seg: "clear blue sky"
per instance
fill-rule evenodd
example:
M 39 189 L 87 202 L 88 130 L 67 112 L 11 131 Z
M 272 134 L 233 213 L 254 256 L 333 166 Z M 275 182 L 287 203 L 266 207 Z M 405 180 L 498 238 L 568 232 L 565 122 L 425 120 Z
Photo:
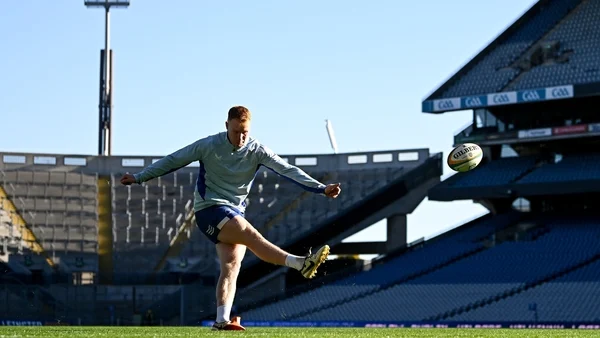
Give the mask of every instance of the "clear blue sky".
M 408 1 L 397 0 L 213 1 L 183 0 L 174 1 L 132 0 L 130 9 L 112 11 L 112 47 L 115 54 L 113 140 L 113 155 L 165 155 L 205 135 L 223 130 L 226 111 L 231 105 L 247 105 L 254 113 L 253 135 L 279 153 L 327 153 L 331 152 L 324 122 L 326 118 L 332 120 L 340 152 L 429 147 L 432 152 L 451 151 L 453 135 L 472 119 L 469 111 L 438 115 L 421 114 L 421 101 L 532 5 L 534 0 L 430 0 Z M 88 154 L 95 156 L 97 149 L 99 51 L 104 45 L 104 15 L 101 9 L 86 9 L 83 0 L 55 1 L 22 0 L 5 2 L 0 13 L 2 39 L 0 92 L 2 124 L 0 151 Z M 408 219 L 408 241 L 436 233 L 481 213 L 486 210 L 470 201 L 445 203 L 424 201 Z M 380 224 L 366 231 L 366 240 L 385 239 L 384 227 Z

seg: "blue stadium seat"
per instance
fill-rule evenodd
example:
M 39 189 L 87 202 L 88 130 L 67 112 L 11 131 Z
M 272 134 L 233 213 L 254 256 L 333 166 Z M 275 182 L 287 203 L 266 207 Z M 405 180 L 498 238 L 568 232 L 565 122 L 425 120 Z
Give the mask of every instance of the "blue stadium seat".
M 326 200 L 322 196 L 313 194 L 305 194 L 301 188 L 269 171 L 264 176 L 260 171 L 257 177 L 265 182 L 263 177 L 269 177 L 273 180 L 269 183 L 262 183 L 262 187 L 251 193 L 250 202 L 247 211 L 247 218 L 271 241 L 278 245 L 283 246 L 292 242 L 323 222 L 340 212 L 347 210 L 356 203 L 399 178 L 405 173 L 402 169 L 382 168 L 375 169 L 343 170 L 337 172 L 337 181 L 342 184 L 344 193 L 334 200 Z M 330 181 L 335 179 L 328 177 L 332 173 L 320 172 L 308 172 L 314 177 L 322 181 Z M 250 262 L 258 260 L 256 256 L 250 253 L 245 258 L 244 262 Z M 265 187 L 270 184 L 274 186 L 277 181 L 278 189 L 271 191 L 265 191 Z M 277 222 L 269 223 L 276 214 L 281 216 Z M 292 206 L 287 212 L 283 212 L 287 206 Z M 265 201 L 273 201 L 271 205 Z M 268 229 L 265 224 L 271 225 Z
M 553 164 L 547 164 L 537 169 L 520 179 L 517 183 L 541 183 L 562 182 L 586 180 L 595 180 L 600 179 L 600 154 L 581 154 L 577 155 L 565 155 L 560 162 Z
M 515 321 L 534 320 L 534 312 L 529 308 L 530 304 L 535 304 L 537 309 L 538 321 L 594 322 L 600 319 L 600 269 L 600 260 L 592 263 L 551 281 L 477 309 L 446 319 L 452 321 Z M 590 224 L 566 224 L 555 230 L 553 236 L 556 240 L 556 250 L 570 256 L 580 251 L 582 255 L 600 252 L 597 247 L 600 232 L 597 223 Z M 553 261 L 547 260 L 543 265 L 553 265 Z M 561 237 L 567 241 L 557 240 Z
M 577 219 L 554 217 L 544 225 L 545 232 L 533 227 L 529 232 L 538 236 L 519 236 L 519 241 L 506 241 L 494 244 L 492 234 L 504 228 L 515 220 L 513 214 L 507 214 L 466 228 L 419 249 L 412 250 L 373 269 L 282 301 L 243 313 L 245 320 L 327 320 L 382 321 L 423 320 L 456 309 L 519 291 L 528 284 L 542 280 L 599 255 L 600 221 L 594 217 Z M 544 320 L 598 320 L 600 313 L 600 308 L 591 308 L 599 301 L 600 291 L 591 291 L 600 285 L 599 266 L 595 263 L 551 282 L 465 313 L 446 319 L 453 320 L 487 321 L 496 320 L 516 321 L 532 318 L 527 305 L 535 301 L 545 314 Z M 461 250 L 484 245 L 482 241 L 487 241 L 489 248 L 448 265 L 443 265 L 443 260 L 459 255 Z M 440 263 L 442 267 L 421 275 L 417 273 Z M 393 283 L 411 275 L 416 276 L 398 284 Z M 574 310 L 578 305 L 582 304 L 580 310 Z M 560 304 L 566 304 L 564 310 Z M 386 288 L 385 284 L 394 285 Z
M 596 82 L 600 82 L 600 56 L 597 52 L 597 38 L 600 34 L 600 28 L 596 23 L 600 13 L 600 2 L 591 0 L 584 0 L 576 10 L 542 40 L 550 42 L 556 41 L 560 42 L 559 54 L 572 49 L 573 53 L 569 57 L 568 63 L 552 63 L 540 66 L 523 73 L 518 80 L 509 87 L 510 90 L 517 90 L 533 88 L 548 87 L 569 84 L 576 84 Z
M 376 291 L 381 287 L 425 272 L 437 266 L 442 266 L 447 262 L 457 257 L 483 248 L 481 240 L 512 223 L 518 217 L 518 213 L 510 213 L 483 221 L 477 222 L 468 228 L 464 228 L 444 238 L 440 239 L 421 248 L 415 248 L 383 264 L 377 265 L 368 271 L 360 273 L 282 301 L 245 312 L 243 315 L 246 320 L 279 320 L 302 313 L 322 306 L 326 307 L 337 301 L 347 300 L 364 293 Z M 311 319 L 326 320 L 321 317 L 315 317 L 308 315 L 302 319 Z M 319 312 L 319 315 L 329 311 Z M 363 299 L 372 299 L 370 296 Z
M 550 1 L 540 13 L 528 21 L 506 40 L 502 42 L 469 71 L 443 93 L 442 97 L 457 97 L 471 95 L 493 93 L 501 90 L 520 74 L 516 69 L 507 67 L 549 31 L 573 8 L 582 0 L 562 0 L 560 1 Z
M 516 287 L 519 283 L 491 283 L 477 284 L 473 283 L 467 288 L 459 284 L 400 284 L 381 292 L 376 293 L 368 297 L 358 299 L 327 310 L 311 313 L 296 320 L 300 321 L 395 321 L 410 320 L 419 321 L 438 312 L 439 310 L 452 308 L 461 303 L 468 304 L 491 294 L 495 294 L 504 290 Z
M 494 160 L 489 162 L 469 172 L 457 174 L 461 176 L 450 186 L 457 187 L 478 187 L 502 185 L 510 183 L 525 173 L 529 170 L 533 169 L 536 163 L 536 158 L 531 156 L 525 157 L 511 157 Z
M 422 320 L 453 309 L 506 293 L 521 288 L 527 283 L 535 282 L 571 267 L 600 254 L 600 248 L 597 244 L 600 237 L 600 221 L 573 221 L 565 220 L 552 222 L 546 225 L 551 231 L 532 241 L 504 242 L 423 276 L 375 293 L 369 296 L 356 299 L 331 308 L 306 315 L 296 320 Z M 532 317 L 523 314 L 528 309 L 524 304 L 532 301 L 516 298 L 514 302 L 503 306 L 503 300 L 490 307 L 486 307 L 451 318 L 447 320 L 521 320 Z M 555 318 L 550 316 L 546 320 L 562 320 L 564 310 L 560 310 L 560 304 L 565 298 L 557 295 L 553 303 L 555 308 L 545 305 L 546 310 L 556 314 Z M 581 293 L 597 284 L 582 284 L 581 288 L 573 284 L 565 288 L 578 288 Z M 597 319 L 600 309 L 596 309 L 584 317 Z M 387 271 L 392 271 L 404 267 L 396 266 L 390 262 Z M 587 302 L 581 311 L 588 311 L 593 302 Z M 512 306 L 516 306 L 520 309 L 518 314 L 513 313 Z M 600 292 L 594 292 L 590 295 L 596 300 Z M 577 312 L 572 318 L 582 318 L 581 313 Z M 569 306 L 575 307 L 576 300 L 571 300 Z M 565 277 L 565 283 L 570 278 L 581 278 L 575 275 L 571 277 Z M 558 290 L 556 285 L 548 287 L 554 291 Z M 574 299 L 583 299 L 581 295 Z M 594 283 L 600 282 L 597 278 Z M 568 293 L 573 295 L 576 291 Z
M 51 257 L 59 259 L 73 253 L 97 254 L 97 176 L 83 174 L 75 172 L 18 170 L 2 172 L 0 184 L 4 189 L 24 220 Z

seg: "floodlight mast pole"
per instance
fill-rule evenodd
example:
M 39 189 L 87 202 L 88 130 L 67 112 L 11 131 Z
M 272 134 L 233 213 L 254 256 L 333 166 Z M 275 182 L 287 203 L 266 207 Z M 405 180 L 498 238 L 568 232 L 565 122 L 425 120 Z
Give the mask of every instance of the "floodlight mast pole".
M 112 153 L 112 135 L 111 131 L 112 123 L 113 92 L 112 87 L 113 67 L 113 59 L 112 50 L 110 50 L 110 7 L 122 7 L 127 8 L 130 4 L 130 0 L 84 0 L 85 7 L 101 7 L 105 9 L 105 49 L 101 50 L 100 61 L 100 82 L 99 115 L 98 156 L 110 156 Z

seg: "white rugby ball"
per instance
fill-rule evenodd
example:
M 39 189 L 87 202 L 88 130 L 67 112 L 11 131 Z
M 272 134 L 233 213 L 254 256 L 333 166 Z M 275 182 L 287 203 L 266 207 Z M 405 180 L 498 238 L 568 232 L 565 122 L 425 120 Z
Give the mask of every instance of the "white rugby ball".
M 483 151 L 479 145 L 472 143 L 464 143 L 454 148 L 449 154 L 447 159 L 447 163 L 450 168 L 455 171 L 460 172 L 466 172 L 471 170 L 477 167 L 480 163 L 483 157 Z

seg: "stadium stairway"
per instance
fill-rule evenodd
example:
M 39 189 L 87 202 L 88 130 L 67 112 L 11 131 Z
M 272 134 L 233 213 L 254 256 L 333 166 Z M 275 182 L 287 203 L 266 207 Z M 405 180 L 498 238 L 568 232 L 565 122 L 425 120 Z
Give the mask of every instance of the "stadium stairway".
M 100 276 L 100 284 L 112 284 L 113 268 L 113 241 L 112 218 L 112 206 L 113 200 L 110 185 L 111 180 L 110 177 L 104 176 L 99 176 L 97 181 L 98 209 L 98 265 Z
M 190 207 L 186 212 L 185 217 L 181 225 L 177 227 L 175 236 L 172 239 L 166 251 L 159 260 L 154 268 L 154 272 L 158 273 L 162 270 L 166 263 L 169 258 L 174 258 L 178 256 L 185 246 L 187 241 L 190 236 L 190 231 L 192 231 L 196 225 L 194 209 Z
M 0 208 L 6 211 L 10 216 L 12 226 L 17 228 L 20 233 L 23 240 L 29 247 L 29 249 L 34 253 L 43 256 L 48 265 L 53 268 L 56 268 L 56 265 L 50 256 L 44 249 L 40 242 L 36 237 L 33 231 L 29 227 L 18 211 L 15 205 L 11 200 L 3 187 L 0 185 Z

